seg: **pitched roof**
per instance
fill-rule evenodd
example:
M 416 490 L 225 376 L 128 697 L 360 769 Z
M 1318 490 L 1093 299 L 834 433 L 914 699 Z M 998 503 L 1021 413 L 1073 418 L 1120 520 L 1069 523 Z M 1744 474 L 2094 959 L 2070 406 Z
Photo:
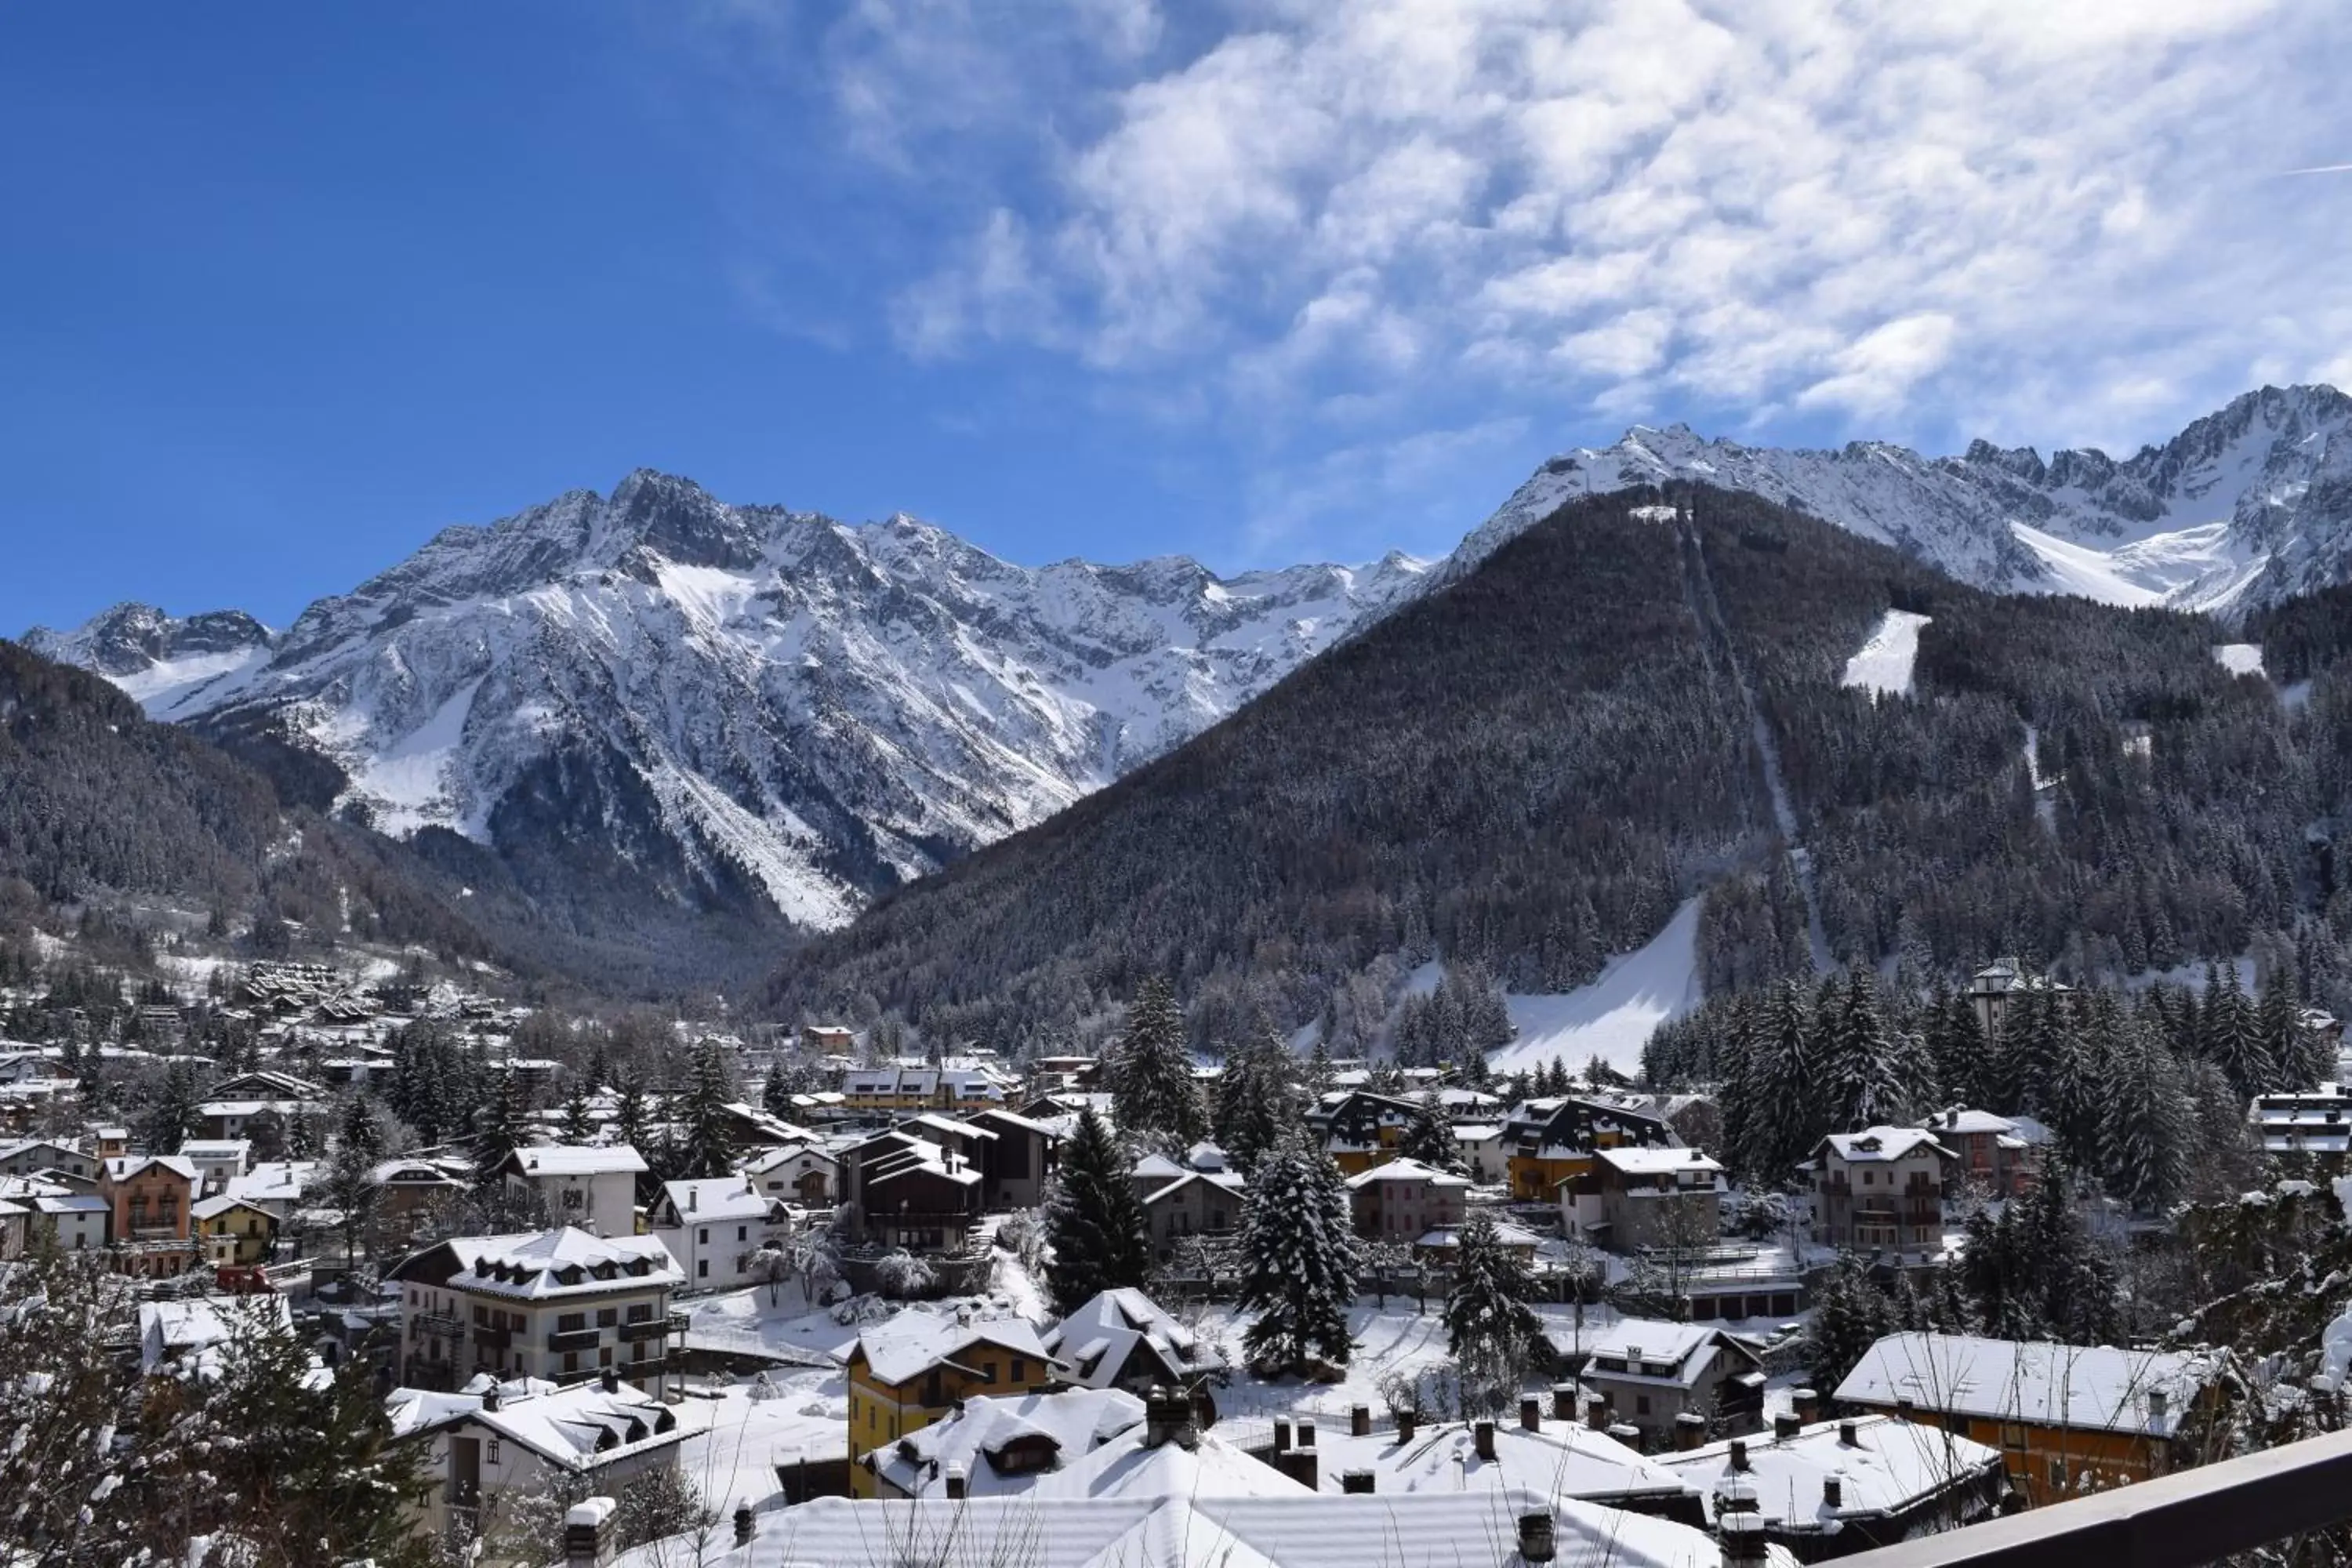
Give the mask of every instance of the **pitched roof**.
M 105 1173 L 110 1181 L 118 1184 L 133 1179 L 151 1167 L 159 1167 L 187 1181 L 194 1182 L 198 1178 L 197 1169 L 192 1161 L 174 1155 L 131 1155 L 111 1158 L 104 1162 Z
M 575 1227 L 567 1226 L 539 1233 L 486 1237 L 452 1238 L 445 1243 L 464 1267 L 448 1280 L 452 1288 L 519 1299 L 541 1300 L 628 1288 L 681 1284 L 685 1277 L 662 1243 L 649 1235 L 604 1238 Z
M 1360 1437 L 1327 1428 L 1318 1433 L 1321 1490 L 1340 1492 L 1348 1471 L 1369 1470 L 1375 1476 L 1375 1494 L 1516 1489 L 1587 1500 L 1681 1496 L 1691 1489 L 1685 1481 L 1618 1439 L 1570 1422 L 1548 1422 L 1538 1432 L 1498 1421 L 1495 1434 L 1495 1460 L 1478 1458 L 1475 1433 L 1467 1423 L 1425 1426 L 1402 1442 L 1393 1429 Z
M 891 1384 L 902 1384 L 939 1364 L 951 1362 L 975 1345 L 991 1344 L 1048 1363 L 1052 1361 L 1034 1327 L 1024 1319 L 1008 1318 L 962 1322 L 954 1317 L 923 1312 L 901 1312 L 897 1318 L 862 1331 L 852 1354 L 863 1355 L 875 1379 Z
M 2000 1450 L 1931 1426 L 1881 1415 L 1806 1426 L 1790 1438 L 1759 1433 L 1745 1439 L 1747 1462 L 1764 1516 L 1788 1528 L 1836 1531 L 1843 1516 L 1899 1512 L 2003 1463 Z M 1711 1511 L 1716 1483 L 1730 1470 L 1729 1440 L 1661 1457 L 1655 1462 L 1706 1494 Z M 1833 1477 L 1841 1483 L 1841 1501 L 1834 1509 L 1824 1503 L 1824 1482 Z
M 614 1173 L 643 1173 L 650 1168 L 632 1145 L 622 1144 L 606 1147 L 571 1145 L 537 1145 L 515 1149 L 502 1169 L 513 1173 L 534 1177 L 548 1176 L 592 1175 Z
M 1907 1331 L 1880 1339 L 1835 1392 L 1839 1402 L 1891 1407 L 1906 1399 L 1922 1409 L 2063 1427 L 2168 1436 L 2176 1432 L 2195 1394 L 2219 1373 L 2225 1352 L 2156 1352 Z
M 1043 1337 L 1043 1344 L 1069 1369 L 1063 1373 L 1065 1380 L 1087 1388 L 1103 1388 L 1129 1371 L 1129 1357 L 1139 1345 L 1146 1348 L 1169 1380 L 1180 1381 L 1223 1368 L 1224 1356 L 1214 1342 L 1192 1332 L 1139 1289 L 1122 1288 L 1104 1290 L 1077 1308 Z
M 1688 1173 L 1720 1173 L 1724 1167 L 1698 1149 L 1676 1148 L 1620 1147 L 1596 1151 L 1596 1159 L 1626 1174 L 1664 1174 Z
M 1924 1145 L 1941 1157 L 1955 1158 L 1953 1152 L 1937 1141 L 1932 1133 L 1923 1129 L 1874 1126 L 1857 1132 L 1828 1134 L 1815 1149 L 1829 1148 L 1848 1163 L 1895 1162 Z
M 663 1184 L 664 1198 L 681 1224 L 691 1225 L 739 1220 L 766 1220 L 769 1200 L 751 1188 L 744 1176 L 736 1176 L 670 1181 Z
M 395 1389 L 385 1402 L 395 1437 L 404 1437 L 461 1424 L 478 1424 L 570 1471 L 585 1471 L 678 1443 L 690 1434 L 669 1406 L 626 1384 L 611 1392 L 593 1381 L 565 1388 L 543 1380 L 523 1379 L 497 1384 L 488 1373 L 481 1373 L 455 1394 L 408 1388 Z M 499 1409 L 486 1409 L 486 1395 L 495 1384 L 499 1394 Z
M 1466 1177 L 1438 1170 L 1416 1159 L 1399 1157 L 1373 1166 L 1348 1179 L 1345 1184 L 1352 1190 L 1360 1190 L 1386 1183 L 1416 1183 L 1439 1187 L 1458 1187 L 1466 1189 L 1474 1184 Z
M 1034 1473 L 1002 1473 L 989 1461 L 1016 1441 L 1041 1440 L 1052 1443 L 1058 1463 L 1073 1461 L 1145 1420 L 1143 1401 L 1119 1389 L 1076 1389 L 1048 1393 L 968 1398 L 958 1413 L 873 1452 L 871 1462 L 875 1470 L 908 1497 L 943 1495 L 948 1471 L 959 1468 L 968 1480 L 968 1496 L 987 1496 L 1030 1489 Z

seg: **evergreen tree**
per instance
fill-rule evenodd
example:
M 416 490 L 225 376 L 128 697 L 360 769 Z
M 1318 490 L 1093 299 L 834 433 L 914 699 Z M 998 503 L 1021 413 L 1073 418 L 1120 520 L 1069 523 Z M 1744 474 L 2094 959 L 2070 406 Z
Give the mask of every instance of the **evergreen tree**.
M 1816 1287 L 1810 1334 L 1810 1375 L 1815 1388 L 1833 1391 L 1853 1369 L 1874 1343 L 1895 1329 L 1895 1314 L 1888 1298 L 1872 1283 L 1860 1263 L 1851 1254 L 1843 1254 Z
M 1104 1289 L 1142 1286 L 1148 1280 L 1152 1264 L 1148 1215 L 1135 1189 L 1132 1158 L 1117 1135 L 1089 1109 L 1081 1112 L 1076 1130 L 1063 1149 L 1055 1190 L 1047 1205 L 1047 1231 L 1054 1251 L 1047 1279 L 1056 1312 L 1066 1316 Z
M 1288 1047 L 1271 1027 L 1260 1020 L 1248 1039 L 1228 1056 L 1216 1087 L 1215 1139 L 1240 1169 L 1246 1172 L 1298 1121 L 1301 1111 Z
M 2190 1115 L 2177 1067 L 2151 1028 L 2135 1019 L 2124 1022 L 2105 1075 L 2101 1163 L 2112 1193 L 2143 1210 L 2160 1210 L 2178 1199 L 2184 1190 L 2192 1139 Z
M 2059 1149 L 2068 1163 L 2089 1167 L 2099 1159 L 2105 1130 L 2102 1078 L 2105 1057 L 2116 1049 L 2121 1025 L 2120 1009 L 2110 993 L 2076 994 L 2076 1001 L 2070 1006 L 2057 994 L 2039 993 L 2032 1004 L 2048 1016 L 2033 1035 L 2042 1056 L 2031 1065 L 2031 1104 L 2056 1136 Z
M 1131 1007 L 1113 1069 L 1114 1114 L 1123 1133 L 1172 1149 L 1188 1148 L 1206 1136 L 1209 1121 L 1187 1044 L 1185 1022 L 1169 981 L 1157 977 L 1145 982 Z
M 1502 1242 L 1492 1215 L 1482 1208 L 1472 1213 L 1459 1230 L 1455 1274 L 1444 1310 L 1450 1351 L 1461 1376 L 1465 1415 L 1501 1413 L 1513 1404 L 1540 1342 L 1542 1321 L 1528 1304 L 1535 1295 L 1534 1282 L 1524 1261 Z
M 572 1145 L 590 1144 L 595 1137 L 596 1128 L 586 1086 L 580 1083 L 563 1104 L 559 1133 L 563 1142 Z
M 1336 1071 L 1326 1037 L 1318 1034 L 1307 1063 L 1305 1085 L 1310 1105 L 1318 1104 L 1323 1096 L 1332 1091 Z
M 1400 1154 L 1440 1171 L 1454 1172 L 1461 1168 L 1460 1148 L 1450 1123 L 1439 1113 L 1432 1099 L 1416 1101 L 1414 1112 L 1403 1131 L 1399 1148 Z
M 368 1092 L 362 1089 L 353 1094 L 345 1106 L 338 1134 L 338 1149 L 352 1151 L 369 1162 L 381 1160 L 385 1147 L 385 1133 Z
M 1906 1111 L 1904 1078 L 1895 1041 L 1881 1013 L 1874 982 L 1867 970 L 1858 966 L 1848 973 L 1842 993 L 1826 998 L 1820 1020 L 1826 1045 L 1820 1057 L 1821 1093 L 1828 1101 L 1831 1126 L 1841 1131 L 1898 1123 Z
M 676 1112 L 678 1146 L 677 1160 L 682 1176 L 702 1178 L 723 1175 L 730 1170 L 735 1153 L 735 1123 L 730 1108 L 736 1097 L 735 1077 L 720 1046 L 715 1041 L 704 1041 L 693 1053 L 688 1090 Z
M 2219 1068 L 2228 1079 L 2242 1106 L 2254 1096 L 2270 1090 L 2279 1071 L 2263 1042 L 2253 1007 L 2242 988 L 2235 962 L 2221 965 L 2217 988 L 2212 965 L 2208 965 L 2208 985 L 2202 1020 L 2203 1056 Z
M 1344 1181 L 1328 1156 L 1294 1139 L 1286 1141 L 1261 1162 L 1244 1201 L 1241 1306 L 1257 1313 L 1244 1340 L 1252 1364 L 1268 1376 L 1305 1369 L 1312 1360 L 1344 1366 L 1352 1353 L 1347 1314 L 1355 1299 L 1360 1254 Z
M 469 1152 L 475 1166 L 478 1186 L 495 1186 L 501 1183 L 500 1168 L 530 1134 L 522 1091 L 515 1074 L 509 1070 L 499 1076 L 494 1094 L 478 1113 Z
M 142 1149 L 152 1154 L 175 1154 L 195 1126 L 200 1089 L 193 1065 L 174 1058 L 154 1084 L 144 1105 L 141 1109 L 132 1128 Z
M 622 1143 L 644 1152 L 648 1141 L 650 1110 L 641 1081 L 632 1073 L 623 1079 L 616 1094 L 613 1124 L 615 1134 Z
M 1816 1079 L 1811 1041 L 1812 1025 L 1803 993 L 1796 982 L 1788 979 L 1774 985 L 1765 1005 L 1748 1081 L 1755 1097 L 1753 1173 L 1768 1184 L 1778 1185 L 1809 1155 L 1827 1127 L 1822 1086 Z
M 786 1074 L 783 1061 L 780 1058 L 772 1064 L 763 1082 L 761 1095 L 761 1106 L 769 1114 L 787 1118 L 793 1112 L 793 1097 L 794 1092 L 790 1077 Z

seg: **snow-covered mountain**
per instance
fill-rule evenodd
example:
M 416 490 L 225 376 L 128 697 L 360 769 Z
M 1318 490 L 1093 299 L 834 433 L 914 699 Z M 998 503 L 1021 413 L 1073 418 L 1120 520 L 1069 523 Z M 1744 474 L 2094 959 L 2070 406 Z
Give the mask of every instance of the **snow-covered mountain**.
M 606 497 L 577 490 L 487 527 L 454 527 L 353 593 L 316 602 L 278 637 L 234 611 L 174 620 L 145 606 L 120 606 L 70 635 L 34 631 L 30 647 L 104 673 L 158 715 L 246 734 L 265 731 L 331 760 L 347 779 L 340 803 L 394 834 L 438 824 L 505 852 L 526 843 L 610 851 L 666 892 L 696 902 L 745 889 L 805 927 L 839 925 L 874 895 L 1049 815 L 1218 721 L 1361 622 L 1412 595 L 1425 567 L 1401 554 L 1361 568 L 1314 564 L 1221 578 L 1190 559 L 1022 568 L 906 516 L 859 527 L 780 508 L 726 505 L 684 479 L 639 470 Z
M 2167 442 L 2119 461 L 2095 450 L 2061 450 L 2046 460 L 2032 448 L 2002 449 L 1979 440 L 1961 457 L 1931 458 L 1891 443 L 1857 442 L 1833 451 L 1758 447 L 1697 436 L 1685 426 L 1635 428 L 1609 448 L 1577 448 L 1548 461 L 1450 559 L 1442 578 L 1451 581 L 1564 502 L 1582 495 L 1682 478 L 1753 492 L 1897 548 L 1966 581 L 2000 591 L 2075 593 L 2107 602 L 2236 611 L 2352 578 L 2352 398 L 2325 385 L 2263 389 L 2242 395 Z

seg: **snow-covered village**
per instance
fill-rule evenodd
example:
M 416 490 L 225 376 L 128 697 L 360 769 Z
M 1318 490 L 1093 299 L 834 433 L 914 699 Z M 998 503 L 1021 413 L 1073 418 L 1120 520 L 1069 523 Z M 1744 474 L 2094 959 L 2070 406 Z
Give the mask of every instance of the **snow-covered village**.
M 0 5 L 0 1568 L 2352 1568 L 2352 31 L 2328 0 L 492 0 L 408 6 Z

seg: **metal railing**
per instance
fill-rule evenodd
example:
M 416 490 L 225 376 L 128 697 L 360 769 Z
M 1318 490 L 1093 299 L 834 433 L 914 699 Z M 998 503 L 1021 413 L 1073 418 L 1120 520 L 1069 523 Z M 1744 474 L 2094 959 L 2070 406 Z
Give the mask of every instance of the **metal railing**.
M 1950 1531 L 1842 1558 L 1842 1568 L 2192 1568 L 2352 1519 L 2352 1431 L 2345 1430 Z

